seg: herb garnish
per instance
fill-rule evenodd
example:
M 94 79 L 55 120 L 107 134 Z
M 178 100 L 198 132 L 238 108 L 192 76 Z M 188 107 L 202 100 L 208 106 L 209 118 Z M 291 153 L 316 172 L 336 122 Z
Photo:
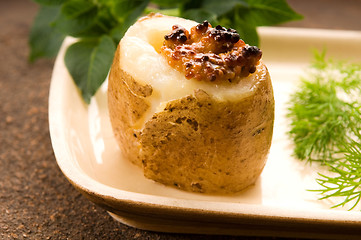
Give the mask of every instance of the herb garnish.
M 201 0 L 197 1 L 183 0 L 179 1 L 169 0 L 35 0 L 41 7 L 31 29 L 29 42 L 31 47 L 30 62 L 42 57 L 55 57 L 65 36 L 77 37 L 79 41 L 68 48 L 65 57 L 65 63 L 70 73 L 81 92 L 82 96 L 87 103 L 104 81 L 109 70 L 117 44 L 128 28 L 144 13 L 155 12 L 192 19 L 199 22 L 207 20 L 214 26 L 219 24 L 227 28 L 231 27 L 237 30 L 243 40 L 252 45 L 258 45 L 257 26 L 270 26 L 293 20 L 300 20 L 302 16 L 293 11 L 284 0 L 265 1 L 261 0 Z
M 298 90 L 291 96 L 288 116 L 291 121 L 291 129 L 289 133 L 293 140 L 295 145 L 294 153 L 297 158 L 312 162 L 316 161 L 322 164 L 329 166 L 332 176 L 327 176 L 319 173 L 320 178 L 316 180 L 323 189 L 318 190 L 314 190 L 322 195 L 321 199 L 333 197 L 341 197 L 343 200 L 338 204 L 332 207 L 344 206 L 348 203 L 352 203 L 351 210 L 357 205 L 361 198 L 361 87 L 361 65 L 327 59 L 325 57 L 325 52 L 315 54 L 315 60 L 307 77 L 301 79 L 301 83 Z

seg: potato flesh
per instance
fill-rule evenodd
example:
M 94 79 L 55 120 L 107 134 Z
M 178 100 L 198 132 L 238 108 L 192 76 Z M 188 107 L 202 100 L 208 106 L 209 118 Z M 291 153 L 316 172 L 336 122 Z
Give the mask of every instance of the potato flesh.
M 251 95 L 255 84 L 254 74 L 247 77 L 237 84 L 217 84 L 194 80 L 189 80 L 185 78 L 184 73 L 179 72 L 170 66 L 165 59 L 159 52 L 164 40 L 164 35 L 170 32 L 173 25 L 177 24 L 189 29 L 198 24 L 195 22 L 179 18 L 162 16 L 164 17 L 158 17 L 150 18 L 143 21 L 139 21 L 129 29 L 123 38 L 120 44 L 121 53 L 120 56 L 120 64 L 124 71 L 128 73 L 136 79 L 139 83 L 152 86 L 153 90 L 153 94 L 147 98 L 150 108 L 146 115 L 133 126 L 137 129 L 142 129 L 145 123 L 155 113 L 163 110 L 166 103 L 174 99 L 178 99 L 185 96 L 193 94 L 194 90 L 198 89 L 202 89 L 221 101 L 228 100 L 237 100 Z

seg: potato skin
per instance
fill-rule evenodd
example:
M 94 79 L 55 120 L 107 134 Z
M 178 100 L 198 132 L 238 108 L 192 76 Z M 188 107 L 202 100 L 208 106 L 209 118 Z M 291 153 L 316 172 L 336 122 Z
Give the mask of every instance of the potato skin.
M 258 79 L 254 94 L 238 100 L 219 101 L 200 89 L 194 91 L 194 94 L 168 102 L 163 111 L 154 114 L 152 118 L 146 122 L 145 127 L 139 131 L 132 129 L 133 124 L 150 108 L 145 98 L 151 94 L 151 86 L 142 86 L 133 78 L 123 71 L 117 60 L 120 51 L 118 48 L 109 77 L 109 90 L 108 97 L 111 123 L 117 140 L 125 158 L 142 167 L 146 177 L 170 186 L 189 191 L 209 193 L 226 194 L 238 192 L 249 186 L 254 184 L 264 167 L 270 147 L 272 138 L 274 117 L 274 101 L 272 85 L 267 69 L 261 62 L 255 75 Z
M 110 73 L 109 72 L 108 93 L 108 104 L 110 119 L 115 137 L 123 155 L 127 159 L 139 166 L 142 166 L 141 158 L 139 153 L 141 148 L 138 136 L 139 135 L 139 131 L 132 128 L 140 118 L 142 118 L 145 112 L 149 109 L 149 105 L 145 99 L 152 94 L 152 87 L 148 85 L 141 85 L 130 76 L 123 71 L 119 63 L 120 50 L 118 45 L 114 58 Z

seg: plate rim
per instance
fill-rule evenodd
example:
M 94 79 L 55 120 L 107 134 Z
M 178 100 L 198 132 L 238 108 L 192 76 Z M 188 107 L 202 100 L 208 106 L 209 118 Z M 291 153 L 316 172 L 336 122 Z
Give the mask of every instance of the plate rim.
M 227 217 L 234 219 L 243 220 L 251 219 L 268 221 L 270 224 L 280 222 L 284 224 L 292 222 L 307 224 L 333 225 L 355 227 L 361 227 L 361 216 L 359 212 L 343 211 L 324 209 L 308 211 L 302 210 L 297 210 L 290 212 L 290 210 L 276 207 L 266 206 L 261 206 L 254 204 L 236 203 L 183 199 L 139 193 L 118 189 L 102 184 L 89 176 L 79 171 L 71 162 L 67 160 L 68 156 L 66 151 L 62 151 L 61 146 L 67 145 L 66 140 L 61 132 L 61 128 L 62 118 L 60 109 L 63 102 L 61 93 L 65 86 L 57 74 L 58 69 L 63 59 L 65 48 L 75 39 L 67 37 L 63 43 L 55 62 L 50 85 L 48 114 L 50 135 L 53 148 L 57 163 L 62 172 L 73 186 L 92 201 L 100 205 L 109 211 L 116 213 L 119 206 L 123 206 L 127 208 L 131 208 L 130 212 L 139 213 L 145 209 L 159 216 L 162 214 L 175 215 L 182 213 L 195 214 L 200 216 Z M 271 27 L 263 27 L 259 29 L 260 35 L 283 35 L 286 31 L 289 36 L 304 36 L 306 32 L 308 36 L 318 37 L 321 36 L 327 37 L 334 36 L 337 40 L 341 35 L 354 38 L 355 35 L 361 39 L 361 31 L 335 30 Z M 240 210 L 236 211 L 236 205 Z

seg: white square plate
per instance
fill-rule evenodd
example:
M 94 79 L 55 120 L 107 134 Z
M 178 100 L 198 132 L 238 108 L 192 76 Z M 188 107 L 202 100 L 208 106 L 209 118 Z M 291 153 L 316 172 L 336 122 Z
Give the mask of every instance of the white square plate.
M 219 234 L 271 236 L 288 236 L 322 238 L 358 239 L 361 232 L 361 214 L 360 210 L 350 211 L 343 209 L 329 209 L 335 202 L 317 200 L 319 196 L 305 189 L 318 189 L 316 181 L 317 171 L 324 172 L 323 167 L 311 166 L 292 158 L 292 144 L 287 137 L 288 123 L 285 116 L 289 94 L 294 90 L 298 80 L 312 59 L 312 49 L 327 50 L 327 57 L 361 62 L 361 32 L 268 27 L 259 29 L 264 61 L 268 67 L 273 83 L 276 106 L 276 111 L 273 142 L 266 167 L 255 185 L 236 195 L 228 196 L 220 196 L 191 193 L 164 186 L 147 179 L 143 175 L 141 169 L 122 159 L 113 135 L 107 110 L 106 81 L 88 106 L 83 102 L 63 62 L 65 49 L 74 39 L 67 38 L 63 45 L 55 63 L 51 84 L 49 102 L 49 120 L 52 143 L 58 164 L 64 174 L 74 186 L 92 201 L 107 209 L 111 215 L 123 223 L 139 228 L 156 231 Z

